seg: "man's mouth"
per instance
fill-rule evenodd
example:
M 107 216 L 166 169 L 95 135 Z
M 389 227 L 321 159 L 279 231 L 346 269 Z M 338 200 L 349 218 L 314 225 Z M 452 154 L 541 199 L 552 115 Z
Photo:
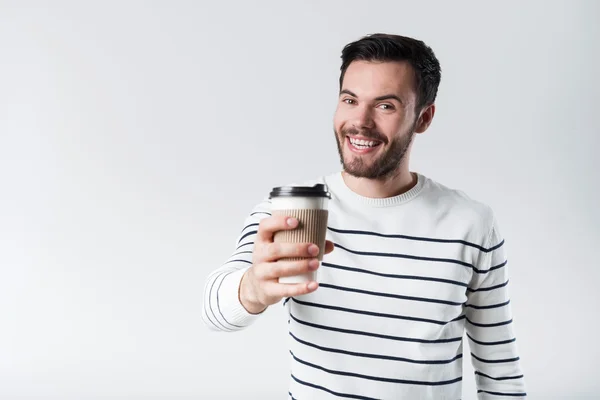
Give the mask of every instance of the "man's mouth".
M 351 150 L 362 154 L 367 153 L 373 150 L 383 143 L 381 142 L 383 141 L 375 140 L 376 139 L 359 138 L 347 136 L 348 140 Z
M 357 139 L 355 138 L 349 137 L 350 142 L 356 147 L 361 149 L 365 148 L 374 147 L 380 143 L 382 143 L 380 141 L 372 140 Z

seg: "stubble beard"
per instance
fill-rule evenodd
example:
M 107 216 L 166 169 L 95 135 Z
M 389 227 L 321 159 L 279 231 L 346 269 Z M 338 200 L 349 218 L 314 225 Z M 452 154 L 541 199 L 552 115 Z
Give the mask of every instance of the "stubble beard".
M 407 134 L 396 137 L 389 143 L 387 149 L 375 159 L 372 161 L 365 161 L 364 157 L 357 155 L 351 155 L 352 159 L 347 162 L 344 158 L 344 148 L 347 135 L 355 135 L 359 134 L 364 137 L 384 141 L 380 146 L 385 145 L 385 136 L 375 131 L 359 131 L 353 128 L 346 129 L 342 129 L 339 135 L 334 129 L 340 160 L 344 171 L 350 175 L 359 178 L 363 178 L 377 180 L 386 180 L 396 175 L 405 159 L 415 134 L 416 120 Z

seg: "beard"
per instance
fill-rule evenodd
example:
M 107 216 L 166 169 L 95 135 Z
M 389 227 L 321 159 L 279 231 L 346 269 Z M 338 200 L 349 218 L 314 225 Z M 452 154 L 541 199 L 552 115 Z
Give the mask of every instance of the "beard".
M 364 130 L 360 131 L 354 128 L 343 129 L 338 133 L 334 129 L 341 164 L 345 172 L 352 176 L 359 178 L 382 180 L 394 176 L 398 170 L 407 153 L 415 134 L 416 119 L 407 134 L 396 137 L 388 144 L 385 136 L 377 131 L 371 130 Z M 347 162 L 344 158 L 344 149 L 347 135 L 359 135 L 382 142 L 380 146 L 387 145 L 387 149 L 375 159 L 371 161 L 366 161 L 362 156 L 356 155 L 351 155 L 352 158 Z

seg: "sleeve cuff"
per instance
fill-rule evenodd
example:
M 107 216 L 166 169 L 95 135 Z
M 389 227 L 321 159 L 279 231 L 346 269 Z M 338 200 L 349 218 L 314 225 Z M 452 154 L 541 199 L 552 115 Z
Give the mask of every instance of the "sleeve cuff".
M 222 313 L 229 323 L 241 328 L 245 327 L 253 323 L 256 319 L 260 317 L 262 313 L 258 314 L 251 314 L 244 308 L 239 299 L 239 290 L 241 279 L 248 268 L 244 268 L 227 275 L 223 280 L 219 293 L 221 300 Z

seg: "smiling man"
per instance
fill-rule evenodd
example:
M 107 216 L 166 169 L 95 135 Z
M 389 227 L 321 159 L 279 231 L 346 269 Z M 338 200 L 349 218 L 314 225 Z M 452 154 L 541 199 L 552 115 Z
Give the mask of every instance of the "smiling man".
M 339 99 L 334 119 L 334 133 L 343 170 L 303 183 L 307 185 L 325 183 L 331 194 L 326 248 L 321 264 L 318 260 L 318 248 L 312 243 L 289 244 L 272 242 L 274 232 L 298 227 L 297 219 L 272 216 L 268 198 L 256 205 L 245 222 L 232 256 L 208 277 L 204 293 L 203 319 L 210 328 L 229 332 L 242 330 L 256 320 L 270 306 L 283 301 L 289 315 L 290 378 L 289 399 L 460 399 L 462 395 L 463 338 L 469 340 L 479 399 L 524 398 L 526 394 L 516 343 L 508 287 L 508 271 L 505 245 L 491 207 L 409 169 L 409 158 L 415 135 L 425 132 L 433 120 L 441 70 L 433 51 L 420 40 L 402 36 L 374 34 L 349 44 L 342 51 Z M 318 270 L 318 282 L 279 284 L 277 278 Z
M 347 46 L 343 56 L 340 97 L 334 120 L 338 149 L 345 174 L 345 179 L 352 189 L 369 197 L 387 197 L 403 190 L 416 179 L 408 172 L 408 157 L 415 133 L 423 133 L 432 121 L 435 109 L 434 101 L 440 78 L 439 64 L 433 57 L 430 61 L 434 73 L 424 78 L 438 81 L 419 97 L 415 87 L 423 86 L 410 63 L 404 60 L 377 61 L 377 54 L 360 54 L 364 49 Z

